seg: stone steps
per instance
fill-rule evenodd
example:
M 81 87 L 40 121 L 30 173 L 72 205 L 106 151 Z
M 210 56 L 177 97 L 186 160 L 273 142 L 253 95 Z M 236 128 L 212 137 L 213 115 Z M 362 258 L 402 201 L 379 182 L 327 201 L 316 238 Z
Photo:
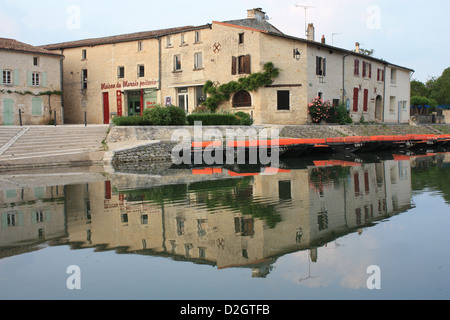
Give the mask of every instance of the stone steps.
M 56 127 L 48 126 L 10 127 L 2 127 L 0 130 L 0 165 L 12 164 L 16 161 L 23 163 L 28 162 L 32 163 L 41 162 L 46 162 L 48 158 L 53 162 L 66 162 L 76 155 L 79 159 L 81 154 L 86 154 L 104 151 L 104 147 L 102 143 L 106 138 L 108 130 L 108 126 L 69 126 Z

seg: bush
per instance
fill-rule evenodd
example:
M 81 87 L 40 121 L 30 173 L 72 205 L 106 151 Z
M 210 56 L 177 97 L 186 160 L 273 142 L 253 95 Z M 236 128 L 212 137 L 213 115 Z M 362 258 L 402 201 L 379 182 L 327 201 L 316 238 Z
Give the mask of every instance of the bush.
M 336 116 L 335 112 L 336 111 L 332 109 L 332 104 L 328 101 L 324 101 L 318 97 L 313 100 L 313 102 L 309 104 L 308 111 L 309 114 L 313 123 L 317 123 L 326 122 L 330 121 L 330 118 L 334 118 Z
M 186 125 L 186 111 L 176 106 L 169 106 L 165 108 L 168 110 L 170 117 L 170 125 L 176 126 L 179 125 Z
M 337 106 L 333 106 L 332 109 L 333 110 L 331 113 L 333 116 L 330 117 L 329 122 L 332 123 L 337 123 L 342 125 L 354 123 L 348 112 L 345 104 L 343 103 L 342 103 Z
M 210 109 L 206 106 L 201 105 L 194 109 L 192 113 L 195 114 L 212 114 L 211 109 Z
M 113 122 L 116 126 L 139 126 L 150 125 L 150 123 L 144 117 L 138 116 L 129 116 L 127 117 L 114 117 Z
M 158 126 L 162 126 L 169 125 L 171 122 L 170 112 L 169 112 L 168 108 L 161 107 L 159 106 L 155 106 L 157 107 L 146 109 L 144 110 L 143 117 L 144 118 L 146 122 L 148 122 L 152 125 Z
M 254 122 L 250 115 L 244 112 L 238 112 L 234 115 L 237 116 L 240 122 L 240 125 L 247 126 L 251 126 Z
M 187 121 L 189 125 L 194 125 L 196 121 L 199 121 L 203 123 L 201 124 L 207 126 L 210 125 L 212 126 L 217 125 L 239 125 L 240 121 L 237 116 L 230 114 L 192 114 L 188 116 L 187 117 Z

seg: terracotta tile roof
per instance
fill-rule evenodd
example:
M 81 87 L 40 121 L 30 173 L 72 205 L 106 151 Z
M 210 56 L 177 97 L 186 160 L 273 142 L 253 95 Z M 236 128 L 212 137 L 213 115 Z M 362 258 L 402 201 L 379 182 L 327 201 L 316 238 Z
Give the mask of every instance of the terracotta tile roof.
M 45 49 L 20 42 L 14 39 L 2 38 L 0 38 L 0 50 L 14 51 L 26 53 L 42 54 L 49 55 L 60 56 L 60 55 L 54 52 Z
M 207 28 L 210 25 L 196 26 L 188 26 L 157 30 L 140 32 L 120 35 L 97 38 L 86 39 L 82 40 L 44 45 L 40 47 L 49 50 L 55 50 L 60 49 L 82 47 L 100 45 L 117 43 L 149 39 L 155 38 L 161 36 L 183 32 L 190 31 Z

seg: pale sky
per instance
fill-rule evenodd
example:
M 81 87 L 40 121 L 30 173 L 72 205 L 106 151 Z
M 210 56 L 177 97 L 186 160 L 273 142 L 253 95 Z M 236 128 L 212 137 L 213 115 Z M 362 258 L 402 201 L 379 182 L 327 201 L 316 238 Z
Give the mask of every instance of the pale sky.
M 298 6 L 310 6 L 307 10 L 306 21 L 315 25 L 317 42 L 324 35 L 328 44 L 350 50 L 354 49 L 355 42 L 360 42 L 362 48 L 374 50 L 374 57 L 416 70 L 413 78 L 424 82 L 431 77 L 441 75 L 444 69 L 450 67 L 449 55 L 450 45 L 450 25 L 448 16 L 450 11 L 450 2 L 445 0 L 429 0 L 428 2 L 415 0 L 229 0 L 223 1 L 209 0 L 25 0 L 0 0 L 0 37 L 13 38 L 32 45 L 41 45 L 76 40 L 190 25 L 196 26 L 217 21 L 222 21 L 246 18 L 247 9 L 262 8 L 270 18 L 269 22 L 286 34 L 298 37 L 305 37 L 305 10 Z

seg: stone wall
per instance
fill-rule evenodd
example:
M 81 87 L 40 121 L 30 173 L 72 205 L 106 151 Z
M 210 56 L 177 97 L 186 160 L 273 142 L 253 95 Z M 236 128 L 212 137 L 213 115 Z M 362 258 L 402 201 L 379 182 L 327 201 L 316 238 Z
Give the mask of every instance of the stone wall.
M 165 141 L 155 142 L 135 147 L 118 150 L 114 151 L 111 161 L 111 163 L 115 168 L 122 164 L 128 163 L 127 167 L 130 167 L 129 163 L 138 165 L 139 167 L 142 162 L 148 163 L 170 161 L 172 151 L 179 142 Z

